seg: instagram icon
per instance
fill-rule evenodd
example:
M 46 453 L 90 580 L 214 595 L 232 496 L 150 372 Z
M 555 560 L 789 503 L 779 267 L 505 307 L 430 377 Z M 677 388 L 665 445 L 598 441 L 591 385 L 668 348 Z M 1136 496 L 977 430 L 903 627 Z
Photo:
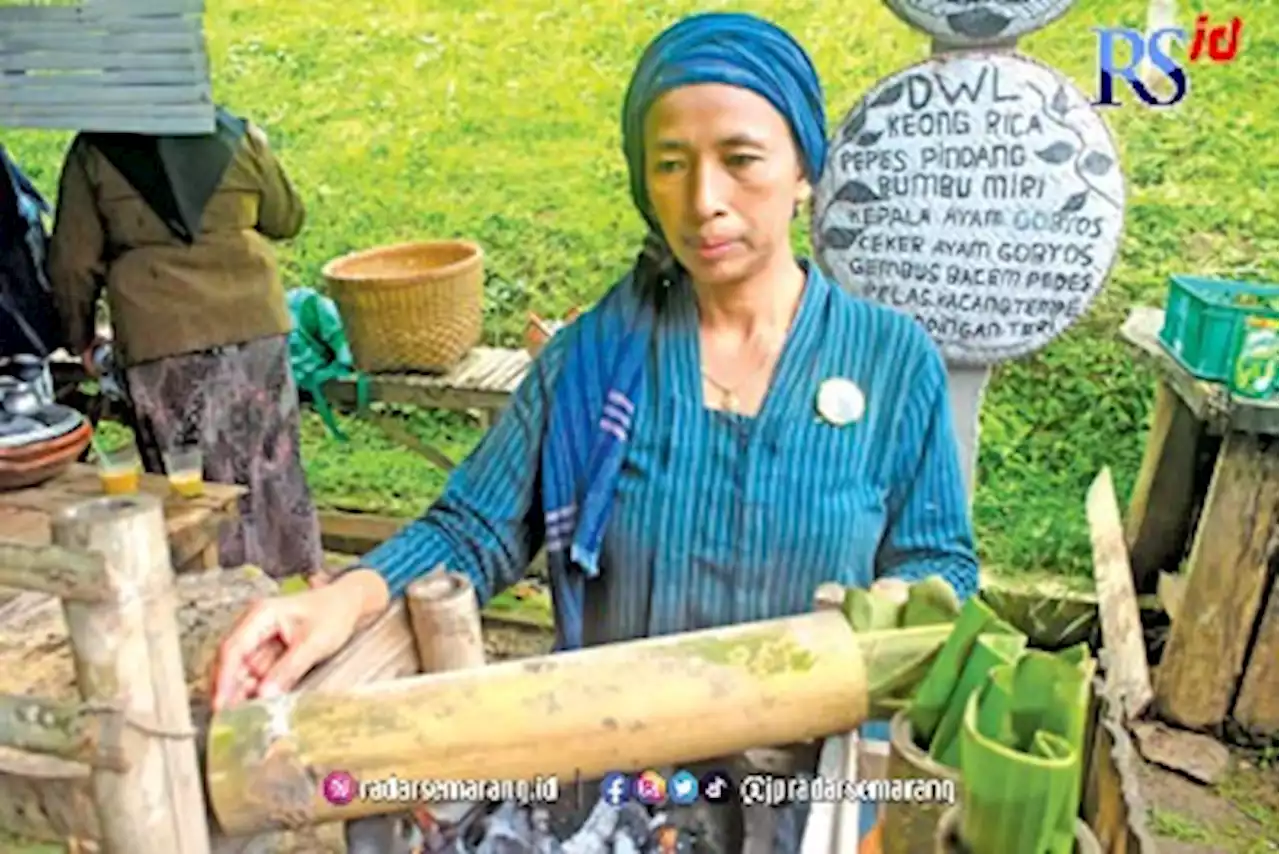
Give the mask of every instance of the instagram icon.
M 667 799 L 667 783 L 664 777 L 656 771 L 646 770 L 637 777 L 634 784 L 635 799 L 642 804 L 653 806 L 660 805 Z

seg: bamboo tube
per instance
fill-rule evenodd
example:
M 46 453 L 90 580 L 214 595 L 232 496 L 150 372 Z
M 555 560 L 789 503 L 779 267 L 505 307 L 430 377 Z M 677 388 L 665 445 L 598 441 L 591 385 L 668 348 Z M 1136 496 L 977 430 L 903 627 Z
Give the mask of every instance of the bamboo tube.
M 433 673 L 485 666 L 485 655 L 478 598 L 469 579 L 463 574 L 439 570 L 431 573 L 411 583 L 406 590 L 405 599 L 422 673 Z M 398 834 L 396 816 L 370 816 L 345 822 L 344 834 L 349 854 L 377 850 L 385 833 Z M 473 805 L 468 803 L 452 804 L 433 803 L 428 806 L 434 816 L 453 811 L 468 811 Z
M 702 760 L 737 753 L 754 746 L 785 744 L 849 730 L 863 720 L 869 707 L 860 644 L 841 614 L 828 612 L 636 641 L 363 687 L 345 693 L 306 693 L 247 703 L 216 715 L 211 724 L 207 768 L 211 807 L 221 826 L 229 835 L 397 811 L 403 804 L 355 800 L 341 807 L 327 803 L 320 793 L 320 782 L 330 771 L 347 771 L 359 779 L 531 779 L 542 776 L 595 778 L 607 773 Z
M 883 854 L 912 854 L 926 850 L 942 815 L 948 807 L 944 804 L 912 803 L 890 803 L 883 806 L 884 826 Z M 909 714 L 904 709 L 893 716 L 890 725 L 890 751 L 887 776 L 892 779 L 929 779 L 952 780 L 959 789 L 961 783 L 959 770 L 940 764 L 914 741 Z
M 53 541 L 58 547 L 100 555 L 102 561 L 85 561 L 85 570 L 101 568 L 109 592 L 101 602 L 63 601 L 79 688 L 87 705 L 120 712 L 126 720 L 119 733 L 118 746 L 126 764 L 123 771 L 100 767 L 92 771 L 92 788 L 106 854 L 164 851 L 174 854 L 209 854 L 210 846 L 177 623 L 172 571 L 162 507 L 155 497 L 141 495 L 93 499 L 57 512 L 52 521 Z
M 438 571 L 410 583 L 405 595 L 422 673 L 436 673 L 484 666 L 485 662 L 479 605 L 475 591 L 468 577 L 459 573 Z

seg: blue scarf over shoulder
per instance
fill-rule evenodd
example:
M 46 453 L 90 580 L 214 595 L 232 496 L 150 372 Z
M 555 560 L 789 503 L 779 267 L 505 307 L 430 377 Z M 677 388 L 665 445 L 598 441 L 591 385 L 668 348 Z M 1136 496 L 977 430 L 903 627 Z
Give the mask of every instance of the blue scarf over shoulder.
M 652 230 L 632 272 L 566 334 L 573 336 L 555 387 L 541 450 L 540 483 L 545 526 L 545 541 L 556 616 L 558 650 L 581 648 L 586 578 L 598 576 L 600 550 L 630 432 L 656 324 L 660 293 L 680 272 L 664 242 L 647 196 L 642 129 L 647 110 L 660 95 L 679 86 L 714 83 L 738 86 L 766 98 L 788 121 L 809 180 L 817 184 L 826 158 L 826 124 L 821 87 L 810 58 L 789 35 L 771 23 L 747 14 L 711 13 L 686 18 L 661 34 L 645 51 L 629 87 L 622 114 L 623 145 L 629 169 L 632 198 Z

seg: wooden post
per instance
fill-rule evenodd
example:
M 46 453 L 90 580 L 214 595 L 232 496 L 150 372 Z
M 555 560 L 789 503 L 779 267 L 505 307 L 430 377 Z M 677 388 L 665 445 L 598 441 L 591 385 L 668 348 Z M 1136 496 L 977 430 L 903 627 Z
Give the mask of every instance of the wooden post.
M 105 854 L 139 854 L 152 851 L 179 854 L 209 854 L 209 839 L 176 618 L 173 577 L 161 504 L 154 496 L 137 496 L 97 498 L 61 511 L 52 520 L 53 541 L 59 547 L 99 554 L 110 594 L 103 602 L 64 601 L 79 688 L 87 706 L 123 713 L 127 721 L 120 729 L 120 752 L 127 764 L 126 769 L 94 768 L 92 784 Z
M 1161 717 L 1190 729 L 1216 727 L 1227 719 L 1254 635 L 1266 585 L 1277 528 L 1277 512 L 1280 501 L 1280 469 L 1275 438 L 1231 432 L 1224 441 L 1202 513 L 1188 565 L 1186 588 L 1178 618 L 1174 623 L 1155 679 L 1156 703 Z
M 437 571 L 414 581 L 406 588 L 405 596 L 422 672 L 433 673 L 485 666 L 485 658 L 479 606 L 475 590 L 467 577 L 458 573 Z
M 1280 608 L 1277 598 L 1280 587 L 1276 580 L 1275 554 L 1273 550 L 1271 574 L 1271 591 L 1249 659 L 1232 714 L 1233 719 L 1253 737 L 1274 738 L 1280 731 L 1280 678 L 1277 673 L 1280 666 Z
M 1145 593 L 1153 591 L 1159 570 L 1176 571 L 1186 550 L 1196 492 L 1199 447 L 1206 434 L 1205 424 L 1197 418 L 1165 381 L 1157 383 L 1156 398 L 1140 471 L 1130 498 L 1125 532 L 1136 591 Z
M 1095 580 L 1098 596 L 1099 617 L 1102 628 L 1107 684 L 1113 687 L 1116 698 L 1122 702 L 1126 724 L 1141 717 L 1150 706 L 1153 696 L 1140 616 L 1110 470 L 1105 467 L 1088 490 L 1086 511 L 1092 542 Z

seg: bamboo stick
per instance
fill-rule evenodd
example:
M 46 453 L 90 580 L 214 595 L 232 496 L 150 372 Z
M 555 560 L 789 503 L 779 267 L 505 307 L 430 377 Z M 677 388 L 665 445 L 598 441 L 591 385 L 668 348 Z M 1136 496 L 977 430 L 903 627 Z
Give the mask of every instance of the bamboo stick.
M 0 543 L 0 586 L 51 594 L 61 599 L 91 602 L 103 602 L 109 594 L 101 558 L 97 555 L 80 553 L 55 546 L 31 546 L 19 543 Z
M 211 723 L 207 768 L 210 799 L 220 826 L 231 834 L 398 811 L 404 804 L 355 800 L 341 807 L 324 801 L 318 784 L 330 771 L 347 771 L 359 779 L 531 779 L 540 775 L 593 778 L 607 773 L 702 760 L 741 752 L 752 747 L 793 743 L 851 729 L 866 717 L 868 699 L 860 645 L 841 614 L 829 612 L 617 644 L 443 674 L 425 675 L 338 693 L 306 693 L 250 702 L 218 714 Z
M 128 765 L 119 749 L 120 730 L 123 725 L 123 715 L 110 707 L 97 707 L 76 703 L 57 702 L 19 695 L 0 694 L 0 745 L 98 767 L 124 771 Z
M 103 603 L 63 602 L 79 687 L 86 704 L 117 706 L 127 719 L 116 744 L 128 763 L 123 770 L 95 767 L 91 780 L 105 854 L 135 854 L 153 851 L 180 854 L 209 854 L 209 841 L 175 611 L 176 607 L 164 518 L 160 502 L 152 496 L 138 495 L 95 499 L 59 511 L 52 519 L 53 540 L 57 546 L 100 555 L 111 594 Z

